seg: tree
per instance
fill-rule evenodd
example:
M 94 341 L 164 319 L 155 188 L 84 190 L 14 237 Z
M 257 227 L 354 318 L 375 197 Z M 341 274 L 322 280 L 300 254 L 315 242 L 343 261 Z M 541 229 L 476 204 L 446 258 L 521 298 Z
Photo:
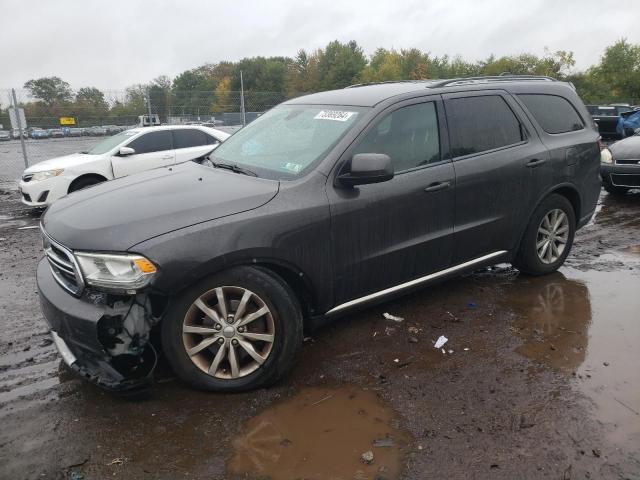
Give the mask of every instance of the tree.
M 624 101 L 634 103 L 640 99 L 640 45 L 636 44 L 630 44 L 626 39 L 622 39 L 612 45 L 607 47 L 598 65 L 587 71 L 587 74 L 593 76 L 596 84 L 602 87 L 606 86 L 608 90 L 611 101 Z
M 45 77 L 37 79 L 33 79 L 28 81 L 24 84 L 24 88 L 28 90 L 32 97 L 42 101 L 46 106 L 52 106 L 56 103 L 67 102 L 72 100 L 72 92 L 69 84 L 58 77 L 54 76 L 55 77 Z
M 223 113 L 236 110 L 236 106 L 232 104 L 231 93 L 231 77 L 228 76 L 222 79 L 217 86 L 214 93 L 215 101 L 211 108 L 211 113 Z
M 350 41 L 344 44 L 336 40 L 329 43 L 325 49 L 320 52 L 318 64 L 319 78 L 320 76 L 319 87 L 323 89 L 332 89 L 343 88 L 356 82 L 358 76 L 367 64 L 362 48 L 358 46 L 355 41 Z

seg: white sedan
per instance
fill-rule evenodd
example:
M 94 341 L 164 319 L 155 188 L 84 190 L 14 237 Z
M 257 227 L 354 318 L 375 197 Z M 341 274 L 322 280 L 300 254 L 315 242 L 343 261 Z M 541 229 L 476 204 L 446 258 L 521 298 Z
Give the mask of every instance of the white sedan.
M 217 129 L 199 126 L 157 126 L 131 129 L 105 139 L 88 151 L 54 158 L 35 164 L 24 171 L 19 186 L 23 204 L 35 207 L 46 207 L 57 199 L 71 192 L 105 181 L 125 176 L 142 171 L 195 159 L 210 152 L 230 135 Z

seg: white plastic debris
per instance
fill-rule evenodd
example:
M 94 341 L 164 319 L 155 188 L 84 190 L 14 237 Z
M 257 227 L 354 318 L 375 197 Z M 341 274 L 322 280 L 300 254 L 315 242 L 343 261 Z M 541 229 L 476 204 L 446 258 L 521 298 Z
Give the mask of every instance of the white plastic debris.
M 34 229 L 38 228 L 38 225 L 34 225 L 30 226 L 26 226 L 17 228 L 17 230 L 19 230 Z
M 447 342 L 448 341 L 447 337 L 443 336 L 440 336 L 437 340 L 434 346 L 434 348 L 439 349 L 443 347 Z
M 405 320 L 403 319 L 405 318 L 392 315 L 386 312 L 384 313 L 383 314 L 384 318 L 388 319 L 386 320 L 391 320 L 397 322 L 401 322 Z
M 466 347 L 462 350 L 467 351 L 471 350 L 467 347 Z
M 448 353 L 450 354 L 453 354 L 454 352 L 454 351 L 450 349 L 449 351 L 448 349 Z

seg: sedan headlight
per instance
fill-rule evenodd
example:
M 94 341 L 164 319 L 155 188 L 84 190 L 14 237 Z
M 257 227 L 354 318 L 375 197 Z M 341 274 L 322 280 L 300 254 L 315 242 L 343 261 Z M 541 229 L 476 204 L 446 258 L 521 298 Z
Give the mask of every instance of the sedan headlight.
M 613 162 L 612 154 L 608 148 L 605 148 L 601 150 L 601 163 L 610 164 L 614 163 Z
M 57 176 L 63 173 L 64 169 L 54 169 L 56 170 L 52 170 L 37 172 L 33 173 L 32 180 L 33 181 L 40 181 L 53 177 Z
M 157 270 L 154 264 L 143 256 L 128 254 L 103 254 L 82 252 L 75 254 L 86 284 L 99 288 L 120 291 L 135 291 L 145 286 L 150 282 Z

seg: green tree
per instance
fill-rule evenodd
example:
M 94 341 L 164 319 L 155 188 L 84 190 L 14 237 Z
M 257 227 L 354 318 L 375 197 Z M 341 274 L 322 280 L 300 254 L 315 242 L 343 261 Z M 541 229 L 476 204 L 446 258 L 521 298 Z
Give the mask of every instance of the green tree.
M 336 40 L 329 43 L 325 49 L 320 52 L 318 64 L 319 78 L 319 87 L 327 90 L 332 89 L 343 88 L 356 82 L 359 75 L 367 64 L 362 48 L 358 46 L 355 41 L 350 41 L 344 44 Z
M 54 76 L 52 77 L 45 77 L 37 79 L 33 79 L 28 81 L 24 84 L 24 88 L 28 90 L 32 97 L 42 101 L 46 106 L 52 106 L 56 103 L 67 102 L 72 100 L 72 92 L 69 84 L 58 77 Z
M 594 84 L 598 85 L 602 88 L 607 87 L 611 101 L 622 101 L 636 103 L 640 98 L 640 44 L 630 44 L 626 39 L 621 39 L 612 45 L 607 47 L 601 59 L 599 64 L 588 70 L 587 74 L 594 77 Z

